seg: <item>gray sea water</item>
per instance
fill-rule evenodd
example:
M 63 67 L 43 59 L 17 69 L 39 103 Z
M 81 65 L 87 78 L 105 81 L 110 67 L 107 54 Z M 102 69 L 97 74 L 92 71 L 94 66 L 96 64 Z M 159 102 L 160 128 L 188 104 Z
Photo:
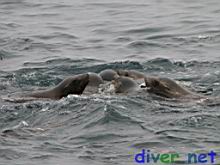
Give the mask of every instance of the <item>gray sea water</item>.
M 211 149 L 218 154 L 214 164 L 220 163 L 220 107 L 218 102 L 204 104 L 196 100 L 186 101 L 166 100 L 148 95 L 106 95 L 96 94 L 89 96 L 85 95 L 77 96 L 72 95 L 57 101 L 47 100 L 39 100 L 22 103 L 14 103 L 6 102 L 3 98 L 10 94 L 52 87 L 68 76 L 88 72 L 99 72 L 105 69 L 133 69 L 143 72 L 147 75 L 154 75 L 172 78 L 192 90 L 208 97 L 220 97 L 220 91 L 220 0 L 147 0 L 110 0 L 52 0 L 0 0 L 0 139 L 0 165 L 37 165 L 41 164 L 54 165 L 83 165 L 87 164 L 102 165 L 130 165 L 137 164 L 134 159 L 136 154 L 140 153 L 142 149 L 147 149 L 154 153 L 179 153 L 181 156 L 175 164 L 189 164 L 185 162 L 187 153 L 208 153 Z M 149 164 L 163 164 L 159 162 L 154 163 L 152 159 Z M 211 164 L 209 158 L 206 164 Z

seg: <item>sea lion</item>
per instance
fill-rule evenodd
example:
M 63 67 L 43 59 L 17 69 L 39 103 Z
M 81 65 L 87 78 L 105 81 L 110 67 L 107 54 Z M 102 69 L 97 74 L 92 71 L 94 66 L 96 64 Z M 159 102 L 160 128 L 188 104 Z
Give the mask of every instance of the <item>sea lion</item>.
M 123 70 L 119 69 L 121 70 L 116 70 L 117 74 L 120 76 L 124 76 L 132 78 L 136 80 L 138 79 L 142 79 L 146 77 L 145 74 L 138 71 L 132 70 Z
M 104 81 L 111 81 L 115 79 L 115 78 L 119 76 L 116 71 L 115 71 L 111 69 L 108 69 L 101 71 L 99 74 L 102 78 Z
M 179 98 L 183 97 L 188 98 L 186 97 L 193 98 L 199 98 L 197 99 L 203 98 L 203 97 L 188 90 L 183 87 L 175 82 L 175 81 L 168 78 L 152 77 L 145 77 L 145 83 L 148 92 L 153 93 L 160 96 L 170 98 Z
M 103 83 L 104 82 L 101 76 L 96 73 L 89 72 L 88 75 L 89 73 L 89 81 L 88 86 L 96 86 L 96 87 Z
M 47 90 L 34 92 L 30 94 L 27 94 L 26 97 L 43 98 L 58 99 L 62 99 L 60 98 L 65 97 L 70 94 L 78 94 L 78 95 L 82 94 L 85 88 L 89 82 L 89 74 L 81 74 L 77 75 L 74 76 L 70 77 L 69 77 L 65 79 L 56 86 L 54 88 Z
M 123 76 L 122 76 L 115 78 L 112 82 L 115 88 L 115 93 L 127 93 L 131 92 L 136 91 L 140 88 L 138 84 L 131 78 Z
M 89 75 L 89 82 L 84 91 L 84 93 L 89 94 L 99 93 L 98 92 L 100 84 L 103 84 L 104 82 L 101 76 L 96 73 L 92 73 L 90 72 L 88 73 Z

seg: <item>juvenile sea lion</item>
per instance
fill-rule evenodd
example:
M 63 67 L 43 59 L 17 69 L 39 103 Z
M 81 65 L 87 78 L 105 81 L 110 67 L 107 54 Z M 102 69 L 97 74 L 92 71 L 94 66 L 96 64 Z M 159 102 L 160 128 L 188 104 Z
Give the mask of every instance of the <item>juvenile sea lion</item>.
M 53 88 L 48 90 L 34 92 L 30 94 L 26 95 L 26 96 L 30 97 L 41 98 L 60 99 L 63 97 L 65 97 L 70 94 L 82 94 L 85 88 L 89 82 L 89 74 L 81 74 L 77 75 L 74 76 L 70 77 L 69 77 L 63 80 L 63 81 Z
M 111 69 L 108 69 L 101 71 L 99 74 L 102 78 L 104 81 L 111 81 L 115 79 L 115 78 L 119 76 L 116 71 L 115 71 Z
M 89 72 L 88 75 L 89 73 L 89 81 L 88 86 L 87 84 L 85 91 L 84 89 L 84 93 L 89 94 L 99 93 L 98 92 L 98 91 L 100 84 L 103 84 L 104 82 L 100 75 L 96 74 L 98 73 L 93 73 Z
M 138 71 L 132 70 L 123 70 L 119 69 L 121 70 L 117 70 L 117 74 L 120 76 L 123 76 L 130 77 L 136 80 L 138 79 L 142 79 L 145 78 L 145 74 Z
M 171 98 L 189 97 L 192 98 L 201 98 L 203 97 L 190 91 L 186 89 L 180 85 L 175 82 L 175 81 L 168 78 L 152 77 L 145 77 L 145 84 L 148 89 L 147 91 L 164 97 Z
M 88 75 L 89 73 L 89 81 L 88 86 L 98 86 L 104 82 L 101 76 L 96 73 L 89 72 Z
M 115 93 L 126 93 L 134 91 L 136 91 L 140 88 L 138 84 L 131 78 L 122 76 L 115 78 L 115 80 L 113 80 L 113 84 L 115 88 Z

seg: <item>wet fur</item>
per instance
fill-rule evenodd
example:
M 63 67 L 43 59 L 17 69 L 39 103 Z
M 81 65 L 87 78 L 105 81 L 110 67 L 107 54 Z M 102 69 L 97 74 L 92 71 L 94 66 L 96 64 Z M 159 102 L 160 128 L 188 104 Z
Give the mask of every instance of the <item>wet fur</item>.
M 89 82 L 89 75 L 87 74 L 80 74 L 82 75 L 78 75 L 71 77 L 65 79 L 55 87 L 51 89 L 42 91 L 34 92 L 30 94 L 26 95 L 29 97 L 42 98 L 59 99 L 62 99 L 60 98 L 65 97 L 70 94 L 78 94 L 78 95 L 82 94 L 85 88 Z

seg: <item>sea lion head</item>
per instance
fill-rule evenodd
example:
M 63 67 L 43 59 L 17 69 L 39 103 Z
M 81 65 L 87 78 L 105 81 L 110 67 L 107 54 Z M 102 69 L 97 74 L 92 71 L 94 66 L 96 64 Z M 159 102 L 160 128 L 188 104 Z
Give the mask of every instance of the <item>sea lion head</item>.
M 59 90 L 62 94 L 61 98 L 62 97 L 64 97 L 70 94 L 82 94 L 85 88 L 89 82 L 89 74 L 81 74 L 71 77 L 68 78 L 64 80 L 59 84 L 61 85 L 58 85 Z
M 173 85 L 175 84 L 176 85 L 176 83 L 174 83 L 174 82 L 164 78 L 164 79 L 165 80 L 167 81 L 163 81 L 163 79 L 162 79 L 155 77 L 145 77 L 145 84 L 148 89 L 149 92 L 165 97 L 171 98 L 175 97 L 179 97 L 180 95 L 181 94 L 177 91 L 176 90 Z
M 138 84 L 132 79 L 128 77 L 121 76 L 114 79 L 116 80 L 113 80 L 113 84 L 115 88 L 115 93 L 126 93 L 138 87 Z
M 88 85 L 90 86 L 97 87 L 101 84 L 103 84 L 103 80 L 101 76 L 96 73 L 89 72 L 88 75 L 89 73 L 89 84 Z
M 123 76 L 132 78 L 136 80 L 138 79 L 142 79 L 146 77 L 145 76 L 144 73 L 138 72 L 140 71 L 130 70 L 124 70 L 120 69 L 116 71 L 119 76 Z
M 128 77 L 131 75 L 129 75 L 129 71 L 127 70 L 118 69 L 120 70 L 116 70 L 116 71 L 119 76 L 123 76 Z
M 119 76 L 116 71 L 115 71 L 111 69 L 107 69 L 102 71 L 98 74 L 102 77 L 102 79 L 105 81 L 111 81 L 118 77 Z

